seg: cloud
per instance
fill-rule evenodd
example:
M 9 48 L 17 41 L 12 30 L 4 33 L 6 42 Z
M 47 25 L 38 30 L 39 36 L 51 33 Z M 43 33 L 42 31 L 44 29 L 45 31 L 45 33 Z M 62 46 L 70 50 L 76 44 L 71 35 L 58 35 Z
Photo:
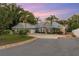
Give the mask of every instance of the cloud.
M 66 14 L 72 11 L 70 10 L 72 9 L 61 9 L 57 10 L 52 10 L 48 11 L 44 10 L 36 12 L 33 12 L 36 17 L 48 17 L 50 15 L 59 15 Z

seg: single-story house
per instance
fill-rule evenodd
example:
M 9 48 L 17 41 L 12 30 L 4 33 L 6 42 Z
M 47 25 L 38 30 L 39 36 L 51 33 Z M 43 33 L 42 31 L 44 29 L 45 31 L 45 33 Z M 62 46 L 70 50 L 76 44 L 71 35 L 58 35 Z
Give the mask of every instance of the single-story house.
M 60 29 L 64 27 L 64 26 L 56 22 L 53 22 L 52 25 L 42 22 L 34 25 L 27 23 L 20 23 L 13 27 L 11 28 L 15 31 L 17 31 L 23 29 L 27 29 L 31 32 L 29 33 L 41 32 L 45 32 L 45 31 L 47 28 L 50 33 L 50 29 L 53 28 L 59 28 Z
M 32 25 L 28 23 L 20 23 L 15 26 L 11 28 L 16 32 L 20 30 L 27 29 L 31 32 L 29 33 L 34 33 L 36 28 L 36 26 L 34 25 Z

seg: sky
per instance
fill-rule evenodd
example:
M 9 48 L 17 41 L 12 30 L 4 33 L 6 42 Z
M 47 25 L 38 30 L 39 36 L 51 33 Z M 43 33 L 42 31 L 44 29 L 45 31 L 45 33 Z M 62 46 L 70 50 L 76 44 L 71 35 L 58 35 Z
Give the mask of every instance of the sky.
M 66 19 L 75 14 L 79 14 L 79 3 L 18 3 L 20 4 L 16 4 L 23 8 L 25 9 L 23 10 L 27 10 L 31 12 L 36 16 L 34 17 L 39 17 L 40 19 L 44 19 L 51 15 L 56 15 L 58 18 L 63 20 Z

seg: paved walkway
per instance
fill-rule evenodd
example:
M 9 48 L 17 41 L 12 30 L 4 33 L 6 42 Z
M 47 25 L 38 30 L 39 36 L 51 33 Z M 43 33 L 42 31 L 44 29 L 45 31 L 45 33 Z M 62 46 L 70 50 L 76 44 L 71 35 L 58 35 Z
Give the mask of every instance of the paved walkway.
M 0 50 L 0 55 L 3 56 L 60 56 L 60 55 L 65 56 L 68 55 L 66 56 L 72 55 L 76 55 L 77 56 L 78 55 L 79 57 L 79 39 L 75 39 L 71 40 L 72 39 L 68 40 L 56 40 L 42 39 L 37 39 L 37 40 L 28 44 L 26 44 L 19 46 L 15 47 L 2 50 Z

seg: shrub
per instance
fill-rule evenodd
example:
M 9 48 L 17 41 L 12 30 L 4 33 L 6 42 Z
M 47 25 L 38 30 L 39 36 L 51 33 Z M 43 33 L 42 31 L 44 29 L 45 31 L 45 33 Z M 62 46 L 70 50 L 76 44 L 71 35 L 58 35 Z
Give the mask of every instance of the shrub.
M 9 34 L 13 32 L 10 30 L 3 30 L 1 34 Z
M 21 35 L 26 35 L 28 32 L 28 30 L 19 30 L 18 34 Z
M 54 34 L 59 33 L 59 30 L 61 29 L 55 28 L 52 29 Z

